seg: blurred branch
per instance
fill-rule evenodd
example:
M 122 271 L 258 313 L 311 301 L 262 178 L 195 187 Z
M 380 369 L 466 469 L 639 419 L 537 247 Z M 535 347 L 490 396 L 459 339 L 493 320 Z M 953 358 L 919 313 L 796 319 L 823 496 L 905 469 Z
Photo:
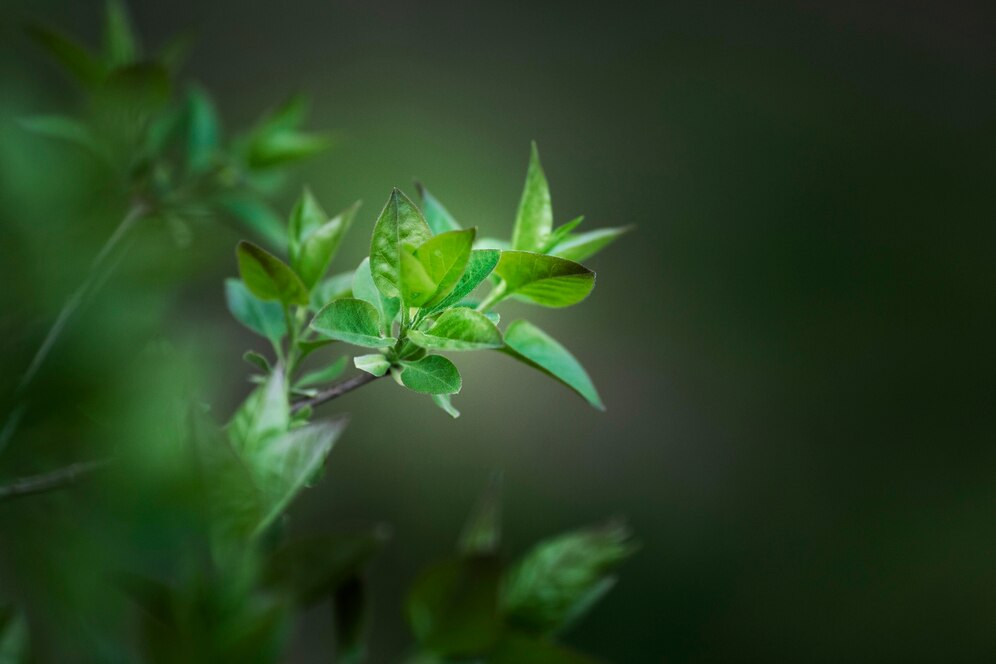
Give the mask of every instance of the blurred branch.
M 371 382 L 380 377 L 362 371 L 361 373 L 349 379 L 342 381 L 319 393 L 312 397 L 302 399 L 293 403 L 291 408 L 292 412 L 296 412 L 306 407 L 314 407 L 335 399 L 347 393 Z
M 92 461 L 79 462 L 51 472 L 20 478 L 0 487 L 0 502 L 14 498 L 55 490 L 66 487 L 75 483 L 112 463 L 110 458 Z

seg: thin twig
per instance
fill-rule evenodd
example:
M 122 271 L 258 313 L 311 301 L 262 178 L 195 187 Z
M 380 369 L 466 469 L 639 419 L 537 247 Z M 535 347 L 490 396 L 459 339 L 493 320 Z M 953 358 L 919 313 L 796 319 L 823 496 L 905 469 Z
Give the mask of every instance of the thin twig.
M 111 463 L 110 457 L 94 461 L 80 462 L 46 473 L 20 478 L 0 487 L 0 502 L 14 498 L 58 489 L 71 485 L 97 471 L 102 469 Z
M 362 372 L 353 377 L 338 383 L 312 397 L 299 400 L 292 404 L 291 412 L 296 412 L 308 406 L 313 407 L 326 403 L 375 380 L 380 377 L 364 372 Z

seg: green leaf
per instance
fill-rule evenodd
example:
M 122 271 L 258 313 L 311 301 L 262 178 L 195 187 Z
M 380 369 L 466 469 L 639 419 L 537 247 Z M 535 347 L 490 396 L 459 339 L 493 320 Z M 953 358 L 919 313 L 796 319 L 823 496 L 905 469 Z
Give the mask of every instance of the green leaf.
M 460 416 L 460 412 L 452 405 L 451 396 L 447 394 L 433 394 L 435 395 L 430 395 L 434 403 L 454 419 L 458 418 Z
M 268 374 L 272 371 L 268 361 L 264 356 L 257 352 L 249 350 L 243 354 L 243 360 L 261 370 L 264 375 Z
M 561 258 L 525 251 L 504 251 L 494 272 L 505 281 L 505 295 L 517 295 L 541 306 L 554 307 L 566 307 L 577 303 L 585 299 L 594 287 L 595 275 L 592 271 L 577 263 Z
M 230 194 L 217 197 L 215 201 L 220 208 L 263 240 L 270 246 L 278 250 L 285 250 L 288 244 L 287 233 L 281 218 L 268 204 L 253 195 L 235 194 Z
M 436 355 L 430 355 L 416 361 L 402 363 L 404 368 L 401 374 L 401 380 L 404 385 L 413 391 L 426 394 L 454 394 L 460 391 L 462 382 L 459 372 L 453 363 L 446 358 Z
M 335 340 L 329 339 L 317 339 L 319 340 L 299 341 L 297 345 L 301 352 L 300 360 L 302 360 L 313 352 L 336 342 Z
M 191 173 L 203 173 L 211 166 L 220 143 L 220 129 L 216 111 L 213 103 L 205 92 L 198 88 L 192 88 L 187 97 L 187 164 Z
M 276 344 L 287 332 L 286 322 L 282 308 L 277 302 L 265 302 L 255 297 L 241 280 L 229 278 L 225 280 L 226 298 L 227 306 L 233 317 L 248 328 L 269 339 Z
M 498 586 L 501 572 L 500 564 L 496 558 L 487 555 L 450 560 L 434 565 L 421 574 L 412 587 L 406 606 L 409 623 L 422 649 L 444 656 L 471 656 L 484 653 L 495 644 L 501 633 L 501 620 L 496 610 Z
M 301 195 L 297 201 L 291 213 L 288 228 L 289 242 L 288 246 L 292 263 L 296 261 L 300 253 L 302 243 L 307 236 L 315 231 L 325 223 L 329 218 L 309 188 L 305 187 Z
M 334 275 L 319 282 L 312 290 L 310 297 L 310 304 L 312 309 L 316 311 L 321 309 L 324 306 L 334 300 L 353 296 L 352 287 L 352 283 L 354 279 L 354 273 L 351 271 Z
M 563 240 L 584 220 L 584 216 L 579 216 L 574 219 L 558 227 L 550 234 L 544 247 L 541 253 L 550 253 L 550 249 Z
M 367 301 L 377 309 L 381 316 L 381 320 L 384 326 L 384 332 L 389 336 L 391 336 L 393 323 L 400 309 L 400 299 L 395 297 L 386 297 L 379 291 L 374 282 L 370 268 L 369 257 L 364 259 L 354 273 L 352 288 L 354 297 Z
M 31 37 L 43 47 L 68 71 L 79 81 L 87 87 L 92 88 L 96 86 L 104 79 L 106 72 L 104 65 L 84 47 L 74 40 L 57 31 L 41 25 L 33 25 L 28 27 L 28 31 Z
M 434 290 L 429 292 L 426 297 L 410 301 L 410 305 L 431 307 L 443 299 L 452 291 L 463 275 L 467 266 L 471 252 L 476 229 L 472 229 L 451 231 L 435 236 L 417 248 L 414 255 L 424 268 L 427 275 L 435 286 Z M 409 300 L 405 299 L 407 305 Z
M 436 290 L 437 284 L 429 275 L 425 267 L 408 248 L 403 248 L 400 254 L 401 294 L 401 301 L 403 307 L 422 306 Z
M 501 602 L 509 623 L 540 636 L 563 631 L 611 587 L 611 572 L 636 550 L 629 529 L 621 523 L 612 522 L 604 526 L 573 531 L 544 541 L 535 546 L 506 576 L 502 587 Z
M 547 640 L 510 631 L 503 636 L 498 644 L 486 659 L 486 664 L 597 664 L 600 661 L 561 645 L 553 643 Z
M 311 327 L 323 335 L 355 345 L 376 348 L 388 347 L 396 343 L 396 339 L 381 336 L 381 323 L 379 314 L 373 305 L 365 301 L 352 298 L 343 298 L 332 302 L 319 311 L 311 323 Z
M 386 374 L 391 366 L 390 362 L 383 354 L 371 354 L 354 357 L 354 366 L 358 369 L 375 376 L 380 377 Z
M 459 302 L 481 284 L 492 272 L 500 259 L 501 251 L 492 249 L 476 249 L 471 251 L 466 267 L 460 279 L 448 295 L 431 308 L 437 311 L 447 308 Z
M 0 661 L 4 664 L 19 664 L 29 661 L 29 637 L 27 621 L 23 613 L 11 606 L 2 606 L 0 610 Z
M 364 568 L 389 538 L 389 530 L 383 526 L 375 526 L 355 534 L 330 534 L 314 535 L 288 541 L 273 552 L 266 562 L 263 572 L 264 583 L 269 586 L 289 589 L 299 604 L 309 605 L 327 598 L 339 586 Z
M 632 229 L 631 225 L 626 227 L 608 228 L 594 230 L 579 234 L 570 235 L 560 241 L 551 248 L 548 253 L 575 261 L 582 261 L 598 252 Z
M 570 352 L 559 343 L 536 326 L 524 320 L 518 320 L 510 324 L 506 329 L 504 337 L 505 345 L 503 352 L 551 376 L 576 392 L 596 408 L 601 410 L 605 409 L 596 389 L 582 366 Z
M 343 237 L 351 225 L 359 206 L 357 202 L 330 220 L 326 222 L 306 235 L 301 243 L 295 267 L 307 287 L 311 288 L 324 275 L 337 252 Z
M 540 251 L 545 245 L 552 228 L 553 215 L 548 184 L 540 162 L 537 146 L 533 141 L 524 190 L 520 202 L 513 232 L 512 245 L 514 249 L 528 251 Z
M 27 130 L 40 136 L 67 142 L 82 148 L 101 159 L 109 161 L 108 154 L 104 147 L 93 134 L 88 126 L 72 117 L 53 114 L 33 116 L 21 119 L 19 124 Z
M 296 387 L 305 387 L 332 381 L 339 377 L 343 372 L 346 366 L 347 357 L 340 357 L 334 362 L 321 369 L 309 372 L 300 378 L 296 383 Z
M 289 266 L 265 250 L 249 242 L 241 241 L 236 249 L 240 273 L 245 284 L 255 296 L 265 301 L 279 300 L 285 304 L 308 305 L 308 291 L 300 279 Z
M 438 200 L 423 186 L 421 182 L 416 181 L 415 184 L 417 190 L 422 201 L 422 210 L 426 220 L 434 235 L 438 235 L 449 231 L 460 230 L 461 226 Z
M 278 367 L 268 377 L 265 383 L 250 394 L 233 416 L 227 427 L 228 438 L 237 454 L 243 459 L 250 468 L 254 468 L 258 465 L 260 454 L 270 446 L 275 439 L 288 431 L 290 424 L 290 408 L 288 403 L 286 382 L 282 371 Z
M 502 335 L 492 322 L 482 314 L 471 309 L 462 307 L 448 310 L 442 313 L 431 327 L 424 332 L 413 330 L 408 333 L 408 339 L 417 345 L 430 350 L 463 351 L 500 348 L 503 344 Z
M 486 555 L 497 554 L 501 540 L 502 475 L 498 473 L 494 473 L 478 500 L 462 531 L 458 545 L 458 551 L 463 555 Z
M 401 293 L 401 257 L 406 245 L 417 247 L 431 238 L 431 231 L 421 213 L 411 200 L 396 188 L 392 192 L 375 225 L 372 238 L 370 254 L 370 266 L 374 282 L 381 293 L 388 297 L 399 297 Z
M 106 6 L 104 39 L 106 56 L 112 67 L 117 67 L 129 64 L 136 60 L 139 54 L 137 39 L 124 5 L 120 0 L 107 0 Z
M 284 131 L 257 135 L 250 144 L 247 161 L 251 169 L 264 169 L 307 158 L 321 153 L 328 149 L 332 142 L 330 137 L 320 134 L 311 134 L 293 131 Z

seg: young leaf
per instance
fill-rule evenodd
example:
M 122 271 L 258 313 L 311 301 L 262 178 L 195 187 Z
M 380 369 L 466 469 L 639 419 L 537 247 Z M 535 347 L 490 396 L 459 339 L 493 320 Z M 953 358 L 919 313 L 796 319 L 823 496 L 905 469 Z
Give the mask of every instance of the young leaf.
M 301 305 L 308 305 L 308 292 L 298 276 L 292 271 L 290 267 L 268 252 L 254 244 L 242 240 L 237 246 L 237 255 L 240 273 L 245 284 L 254 295 L 263 300 L 279 300 L 286 305 L 294 304 Z
M 438 311 L 449 307 L 459 302 L 468 295 L 488 277 L 497 265 L 501 255 L 500 250 L 488 249 L 474 249 L 470 253 L 466 267 L 460 279 L 449 294 L 433 306 L 432 310 Z
M 218 206 L 235 220 L 242 224 L 272 247 L 282 251 L 287 248 L 287 234 L 280 216 L 268 205 L 253 195 L 229 195 L 218 196 L 215 201 Z
M 371 271 L 369 257 L 364 259 L 354 273 L 352 285 L 353 296 L 366 301 L 373 305 L 380 313 L 385 333 L 390 337 L 392 324 L 400 309 L 400 299 L 386 297 L 378 289 L 374 283 Z
M 594 272 L 575 262 L 560 258 L 536 253 L 521 251 L 504 251 L 494 272 L 506 282 L 505 295 L 517 295 L 541 306 L 554 307 L 566 307 L 577 303 L 585 299 L 594 287 L 595 276 Z
M 452 405 L 451 396 L 447 394 L 433 394 L 435 395 L 430 395 L 434 403 L 454 419 L 458 418 L 460 416 L 460 412 Z
M 437 288 L 437 284 L 428 273 L 425 265 L 419 261 L 407 247 L 403 247 L 400 254 L 401 298 L 402 306 L 406 307 L 421 306 L 430 298 Z
M 422 210 L 429 226 L 434 234 L 438 235 L 449 231 L 460 230 L 461 226 L 438 200 L 425 188 L 421 182 L 416 181 L 415 185 L 422 202 Z
M 105 45 L 105 55 L 112 67 L 119 67 L 132 63 L 138 58 L 139 52 L 138 43 L 125 7 L 121 0 L 107 0 L 106 6 L 104 39 Z
M 550 253 L 550 249 L 563 240 L 584 220 L 584 216 L 579 216 L 574 219 L 554 229 L 548 238 L 546 243 L 541 253 Z
M 408 338 L 417 345 L 430 350 L 457 351 L 476 350 L 500 348 L 503 344 L 501 334 L 492 322 L 482 314 L 471 309 L 461 307 L 445 311 L 426 332 L 413 330 L 408 333 Z
M 108 153 L 86 125 L 71 116 L 57 115 L 41 115 L 24 118 L 20 120 L 20 125 L 27 130 L 40 136 L 65 141 L 86 150 L 95 156 L 103 160 L 109 160 Z
M 339 377 L 346 367 L 346 357 L 340 357 L 334 362 L 321 369 L 310 372 L 301 377 L 296 383 L 296 387 L 304 387 L 329 382 Z
M 628 528 L 618 523 L 611 523 L 605 526 L 574 531 L 543 541 L 535 547 L 511 570 L 504 580 L 501 597 L 502 607 L 510 623 L 538 635 L 546 635 L 563 630 L 611 586 L 611 571 L 635 551 Z
M 400 379 L 405 386 L 414 391 L 426 394 L 454 394 L 460 391 L 462 382 L 459 372 L 453 363 L 444 357 L 436 355 L 431 355 L 413 362 L 403 362 L 403 369 Z
M 284 164 L 288 162 L 297 161 L 319 154 L 328 149 L 331 144 L 330 137 L 319 134 L 310 134 L 293 131 L 281 131 L 271 133 L 269 132 L 255 135 L 249 146 L 247 161 L 250 168 L 256 170 L 261 170 Z
M 540 162 L 537 146 L 533 141 L 524 190 L 520 202 L 513 232 L 512 247 L 517 250 L 532 251 L 541 251 L 545 244 L 552 228 L 553 215 L 548 184 Z
M 392 192 L 375 225 L 372 238 L 370 254 L 370 266 L 374 282 L 381 293 L 388 297 L 399 297 L 401 293 L 400 273 L 401 255 L 405 250 L 405 245 L 417 247 L 431 238 L 431 231 L 421 213 L 411 200 L 396 188 Z
M 287 333 L 286 322 L 282 308 L 277 302 L 265 302 L 255 297 L 241 280 L 229 278 L 225 282 L 226 298 L 227 306 L 233 317 L 248 328 L 269 339 L 274 343 L 279 343 L 280 339 Z
M 243 360 L 261 370 L 264 375 L 268 374 L 272 371 L 269 363 L 264 356 L 257 352 L 249 350 L 243 354 Z
M 56 60 L 80 82 L 89 88 L 93 88 L 101 82 L 106 74 L 105 66 L 84 47 L 74 40 L 61 33 L 41 25 L 33 25 L 28 28 L 29 35 L 49 52 Z
M 448 560 L 430 567 L 416 581 L 408 597 L 406 611 L 412 630 L 423 649 L 447 657 L 471 656 L 484 653 L 494 645 L 500 635 L 501 621 L 496 611 L 497 593 L 501 570 L 498 560 L 488 555 Z
M 417 248 L 414 255 L 424 267 L 427 274 L 435 285 L 435 291 L 430 293 L 424 302 L 411 302 L 415 306 L 432 306 L 440 301 L 452 291 L 464 273 L 469 260 L 476 231 L 473 229 L 451 231 L 435 236 Z
M 316 311 L 319 310 L 324 306 L 334 300 L 353 296 L 352 289 L 352 283 L 354 279 L 354 272 L 346 272 L 334 275 L 319 282 L 312 290 L 310 297 L 310 307 Z
M 386 374 L 392 365 L 383 354 L 370 354 L 354 357 L 354 366 L 358 369 L 375 376 L 380 377 Z
M 390 347 L 397 339 L 381 336 L 381 323 L 379 314 L 373 305 L 365 301 L 352 298 L 343 298 L 332 302 L 319 311 L 311 323 L 311 327 L 325 336 L 355 345 L 376 348 Z
M 518 320 L 510 324 L 505 331 L 503 352 L 551 376 L 576 392 L 599 410 L 605 409 L 596 389 L 584 369 L 572 354 L 558 342 L 534 325 L 524 320 Z
M 205 92 L 197 88 L 193 88 L 188 94 L 186 111 L 187 119 L 187 165 L 191 173 L 201 173 L 207 170 L 210 166 L 220 143 L 220 129 L 216 111 L 212 102 Z
M 598 252 L 632 229 L 631 226 L 599 229 L 575 235 L 569 235 L 554 245 L 547 253 L 575 261 L 582 261 Z
M 462 531 L 458 545 L 458 551 L 464 555 L 490 555 L 498 553 L 501 540 L 501 525 L 502 477 L 500 473 L 494 473 L 478 500 Z
M 310 288 L 324 275 L 338 250 L 339 246 L 344 235 L 351 225 L 359 206 L 357 202 L 333 218 L 306 235 L 301 243 L 295 266 L 306 286 Z
M 307 236 L 316 230 L 329 219 L 309 188 L 305 188 L 297 201 L 291 213 L 288 228 L 289 241 L 288 248 L 292 263 L 296 262 L 299 255 L 302 243 Z

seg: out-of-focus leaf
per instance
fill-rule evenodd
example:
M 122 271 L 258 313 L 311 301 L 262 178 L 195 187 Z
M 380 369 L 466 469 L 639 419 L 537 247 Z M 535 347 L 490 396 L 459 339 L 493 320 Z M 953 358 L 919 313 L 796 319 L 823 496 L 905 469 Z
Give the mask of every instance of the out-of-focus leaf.
M 551 634 L 565 629 L 611 587 L 611 572 L 636 550 L 629 529 L 620 523 L 613 522 L 604 526 L 573 531 L 544 541 L 535 546 L 507 575 L 502 586 L 501 600 L 503 609 L 510 624 L 539 635 Z
M 569 235 L 551 247 L 548 253 L 574 261 L 582 261 L 598 252 L 632 229 L 631 225 L 624 227 L 598 229 L 574 235 Z
M 354 364 L 356 368 L 372 375 L 379 377 L 385 375 L 390 368 L 391 364 L 383 354 L 369 354 L 360 356 L 354 357 Z
M 273 248 L 282 251 L 286 249 L 288 243 L 287 234 L 281 217 L 268 205 L 257 197 L 250 195 L 225 195 L 217 198 L 216 202 L 220 207 Z
M 217 114 L 213 103 L 207 94 L 201 89 L 192 87 L 187 97 L 187 165 L 191 173 L 201 173 L 207 170 L 211 165 L 220 142 L 220 132 Z
M 105 56 L 112 67 L 118 67 L 132 63 L 139 57 L 139 47 L 137 37 L 132 27 L 126 8 L 121 0 L 106 0 L 104 41 L 105 49 Z
M 324 224 L 329 218 L 310 189 L 306 187 L 297 201 L 291 213 L 288 227 L 289 245 L 289 253 L 292 263 L 296 261 L 300 253 L 302 243 L 306 237 Z
M 354 278 L 354 272 L 350 271 L 334 275 L 319 282 L 312 290 L 310 297 L 310 304 L 312 309 L 316 311 L 321 309 L 324 306 L 334 300 L 353 296 L 352 285 Z
M 189 31 L 185 31 L 168 38 L 158 52 L 154 59 L 172 73 L 175 74 L 179 71 L 188 58 L 193 42 L 193 34 Z
M 433 233 L 437 235 L 450 231 L 459 230 L 462 228 L 460 225 L 439 201 L 423 186 L 421 182 L 416 181 L 415 185 L 422 202 L 422 210 L 426 220 Z
M 375 225 L 372 237 L 370 256 L 370 266 L 374 283 L 383 295 L 392 299 L 401 296 L 401 254 L 406 251 L 405 246 L 418 247 L 432 237 L 431 231 L 421 213 L 412 201 L 396 188 L 392 192 Z
M 497 555 L 501 540 L 502 475 L 499 473 L 494 473 L 491 477 L 487 487 L 482 493 L 466 522 L 458 543 L 458 551 L 463 555 Z
M 523 320 L 518 320 L 510 324 L 506 329 L 504 337 L 505 345 L 502 351 L 520 361 L 547 374 L 573 390 L 599 410 L 606 410 L 596 389 L 584 369 L 574 356 L 561 344 L 530 322 Z
M 299 341 L 297 345 L 301 352 L 300 360 L 302 360 L 313 352 L 331 344 L 337 343 L 336 341 L 331 339 L 317 339 L 319 340 Z
M 74 40 L 57 31 L 41 25 L 31 25 L 28 29 L 30 36 L 43 47 L 69 72 L 86 87 L 93 88 L 101 82 L 106 74 L 105 66 L 85 48 Z
M 330 303 L 316 314 L 310 325 L 316 331 L 331 338 L 355 345 L 374 348 L 383 348 L 391 346 L 397 341 L 393 338 L 381 336 L 381 323 L 379 314 L 373 305 L 363 300 L 352 298 L 343 298 Z
M 462 382 L 459 372 L 453 363 L 444 357 L 436 355 L 430 355 L 416 361 L 402 363 L 404 368 L 401 374 L 401 382 L 412 391 L 428 394 L 454 394 L 460 391 Z
M 375 285 L 370 268 L 369 257 L 364 259 L 354 273 L 352 286 L 353 296 L 371 303 L 379 312 L 384 331 L 390 337 L 393 331 L 392 325 L 400 309 L 400 298 L 385 296 Z
M 530 160 L 523 192 L 520 202 L 513 232 L 512 245 L 514 249 L 525 251 L 541 251 L 545 245 L 552 228 L 553 215 L 548 184 L 539 159 L 538 149 L 534 141 L 531 146 Z
M 408 333 L 408 338 L 417 345 L 430 350 L 453 351 L 464 351 L 500 348 L 503 344 L 501 333 L 489 319 L 482 314 L 469 308 L 455 308 L 443 312 L 429 329 L 423 332 L 414 329 Z
M 262 371 L 264 375 L 270 374 L 271 368 L 269 363 L 264 356 L 257 352 L 249 350 L 243 354 L 243 360 Z
M 549 253 L 554 246 L 563 240 L 578 226 L 583 222 L 585 216 L 579 216 L 574 219 L 554 229 L 549 236 L 546 243 L 543 248 L 542 253 Z
M 332 381 L 339 377 L 345 369 L 347 357 L 340 357 L 334 362 L 321 369 L 309 372 L 303 376 L 296 382 L 296 386 L 303 387 L 325 383 Z
M 260 455 L 279 437 L 288 431 L 290 422 L 290 408 L 288 402 L 286 379 L 279 368 L 270 374 L 265 383 L 251 393 L 236 412 L 227 428 L 228 436 L 234 450 L 253 469 L 264 463 Z
M 287 332 L 286 322 L 282 308 L 279 303 L 262 301 L 253 295 L 241 280 L 229 278 L 225 280 L 226 298 L 227 306 L 233 317 L 248 328 L 269 339 L 274 343 L 278 343 Z
M 434 403 L 454 419 L 458 418 L 460 416 L 460 412 L 452 404 L 451 394 L 435 394 L 430 395 Z
M 503 636 L 494 650 L 484 660 L 484 664 L 598 664 L 599 661 L 567 647 L 536 637 L 510 631 Z
M 237 246 L 237 256 L 240 273 L 245 284 L 255 296 L 265 301 L 278 300 L 287 305 L 295 304 L 300 305 L 308 305 L 308 291 L 300 279 L 287 264 L 258 246 L 242 240 Z
M 498 263 L 501 253 L 498 249 L 476 249 L 471 251 L 464 271 L 460 279 L 449 294 L 433 306 L 433 310 L 441 310 L 449 307 L 459 302 L 468 295 L 488 277 Z
M 333 597 L 333 613 L 335 626 L 336 662 L 343 664 L 357 664 L 365 658 L 366 650 L 364 642 L 368 625 L 368 591 L 361 576 L 354 575 L 341 584 L 336 590 Z
M 476 239 L 474 247 L 477 250 L 492 250 L 507 251 L 512 249 L 512 245 L 509 241 L 497 238 L 489 237 L 484 237 Z
M 501 572 L 500 562 L 492 556 L 474 556 L 448 560 L 428 568 L 416 581 L 409 595 L 406 607 L 409 623 L 422 649 L 430 653 L 455 657 L 481 655 L 495 645 L 501 633 L 502 623 L 497 610 L 498 588 Z
M 560 258 L 537 253 L 522 251 L 507 251 L 503 253 L 494 272 L 506 282 L 506 295 L 517 295 L 535 304 L 550 307 L 564 307 L 576 304 L 586 298 L 594 287 L 595 277 L 594 272 L 575 262 Z
M 257 136 L 250 145 L 248 159 L 249 167 L 256 169 L 264 169 L 294 161 L 298 161 L 318 154 L 328 149 L 331 144 L 331 139 L 326 135 L 304 133 L 293 131 L 282 131 Z
M 307 287 L 311 288 L 326 272 L 339 247 L 343 237 L 351 225 L 359 206 L 357 202 L 333 218 L 327 221 L 309 233 L 302 239 L 299 252 L 296 260 L 295 267 Z
M 99 158 L 109 162 L 109 157 L 107 151 L 101 143 L 93 134 L 88 126 L 76 119 L 68 116 L 52 114 L 53 115 L 40 115 L 21 119 L 19 124 L 27 130 L 44 137 L 65 141 L 82 148 Z
M 4 664 L 20 664 L 28 661 L 29 654 L 28 650 L 29 644 L 29 639 L 27 621 L 21 612 L 10 606 L 0 607 L 0 661 Z

